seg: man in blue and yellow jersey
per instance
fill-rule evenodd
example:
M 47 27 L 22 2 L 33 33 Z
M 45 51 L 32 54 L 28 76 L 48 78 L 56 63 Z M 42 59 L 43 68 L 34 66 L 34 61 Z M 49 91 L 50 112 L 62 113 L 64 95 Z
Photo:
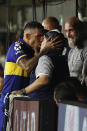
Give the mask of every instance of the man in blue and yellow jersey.
M 40 57 L 38 63 L 36 67 L 30 74 L 30 84 L 25 88 L 20 90 L 14 91 L 11 93 L 16 94 L 20 94 L 27 95 L 30 97 L 28 98 L 39 99 L 53 99 L 53 92 L 56 85 L 62 81 L 67 80 L 68 76 L 69 78 L 69 73 L 68 64 L 66 60 L 66 57 L 62 55 L 62 54 L 66 40 L 63 34 L 58 32 L 55 30 L 50 30 L 52 31 L 48 31 L 44 36 L 44 39 L 41 45 L 41 51 L 43 48 L 44 42 L 50 37 L 52 41 L 57 35 L 59 38 L 61 42 L 62 39 L 63 44 L 59 50 L 55 50 L 51 52 Z
M 17 41 L 13 43 L 12 44 L 9 49 L 6 58 L 5 71 L 5 75 L 4 86 L 3 88 L 1 97 L 0 102 L 0 131 L 2 131 L 2 124 L 4 116 L 3 107 L 4 109 L 4 98 L 6 94 L 11 92 L 15 90 L 19 90 L 25 87 L 29 84 L 29 77 L 28 79 L 29 74 L 28 74 L 33 68 L 37 62 L 39 58 L 39 57 L 48 52 L 50 49 L 49 47 L 53 48 L 57 48 L 53 46 L 54 44 L 54 40 L 51 45 L 51 47 L 49 41 L 46 41 L 47 46 L 41 51 L 40 52 L 40 47 L 43 37 L 44 29 L 42 25 L 40 23 L 36 22 L 30 22 L 25 25 L 23 34 L 23 38 L 19 38 L 18 41 Z

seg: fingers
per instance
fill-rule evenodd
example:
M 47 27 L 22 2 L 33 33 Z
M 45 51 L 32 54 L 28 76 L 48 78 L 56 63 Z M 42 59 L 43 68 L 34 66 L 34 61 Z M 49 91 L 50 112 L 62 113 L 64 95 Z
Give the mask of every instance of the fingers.
M 44 45 L 46 46 L 44 46 L 46 51 L 49 52 L 56 50 L 60 50 L 61 48 L 61 46 L 62 48 L 64 44 L 63 40 L 61 40 L 60 41 L 59 36 L 56 37 L 52 40 L 50 41 L 51 38 L 50 37 L 46 40 Z M 44 49 L 43 47 L 42 49 Z
M 61 41 L 56 41 L 58 42 L 53 43 L 55 42 L 50 43 L 50 45 L 55 47 L 56 46 L 60 47 L 61 46 L 65 44 Z
M 47 42 L 51 40 L 51 37 L 47 38 L 49 39 L 46 39 Z
M 20 94 L 22 92 L 18 91 L 13 91 L 10 93 L 15 95 L 16 94 Z
M 15 95 L 16 93 L 17 92 L 13 91 L 10 93 Z
M 61 49 L 62 45 L 58 46 L 53 46 L 52 49 L 56 50 L 57 49 Z
M 64 43 L 63 45 L 62 41 L 58 41 L 60 42 L 56 42 L 51 44 L 51 48 L 54 50 L 59 50 L 63 47 Z
M 57 36 L 50 42 L 60 41 L 59 40 L 59 38 L 61 37 Z M 51 38 L 50 37 L 50 39 L 51 39 Z
M 58 41 L 56 42 L 52 45 L 57 46 L 55 45 L 60 46 L 65 44 L 61 41 Z
M 63 41 L 59 39 L 59 36 L 55 37 L 52 41 L 50 36 L 47 40 L 46 38 L 45 44 L 48 45 L 53 45 L 63 43 Z

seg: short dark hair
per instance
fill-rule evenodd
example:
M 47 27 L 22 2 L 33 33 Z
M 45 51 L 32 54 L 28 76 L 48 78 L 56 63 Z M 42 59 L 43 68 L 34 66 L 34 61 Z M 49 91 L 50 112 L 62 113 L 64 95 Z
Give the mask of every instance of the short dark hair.
M 46 32 L 44 30 L 44 28 L 41 23 L 40 23 L 36 21 L 30 21 L 32 22 L 28 22 L 25 26 L 21 33 L 20 37 L 23 38 L 24 34 L 24 31 L 27 29 L 36 29 L 34 28 L 40 29 L 44 32 L 42 33 Z
M 33 29 L 37 28 L 43 30 L 44 30 L 44 28 L 41 23 L 40 23 L 36 21 L 32 21 L 30 22 L 29 22 L 25 25 L 24 30 L 25 30 L 29 28 L 29 29 Z

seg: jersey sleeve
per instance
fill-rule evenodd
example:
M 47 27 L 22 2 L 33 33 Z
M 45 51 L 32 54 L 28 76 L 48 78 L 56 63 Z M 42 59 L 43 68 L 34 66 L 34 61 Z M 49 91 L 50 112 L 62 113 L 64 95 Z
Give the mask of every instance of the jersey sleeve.
M 36 69 L 35 74 L 36 74 L 36 78 L 37 78 L 41 75 L 48 75 L 50 78 L 52 75 L 52 71 L 53 73 L 54 66 L 52 62 L 51 58 L 45 55 L 43 57 L 42 55 L 39 59 Z
M 27 55 L 24 50 L 23 45 L 17 42 L 15 42 L 14 48 L 14 52 L 16 60 L 16 63 L 19 63 L 20 60 L 28 57 L 27 56 Z

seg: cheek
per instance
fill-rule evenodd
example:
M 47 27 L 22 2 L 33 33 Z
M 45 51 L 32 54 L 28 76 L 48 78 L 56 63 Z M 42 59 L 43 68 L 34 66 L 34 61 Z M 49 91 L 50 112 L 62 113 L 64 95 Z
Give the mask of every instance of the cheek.
M 44 29 L 48 30 L 48 26 L 46 25 L 44 25 Z
M 29 39 L 31 40 L 27 41 L 31 44 L 33 43 L 33 39 Z
M 34 46 L 36 49 L 40 49 L 41 44 L 38 42 L 37 43 L 36 42 Z
M 45 37 L 41 37 L 40 41 L 43 42 L 44 38 Z
M 76 32 L 72 32 L 72 34 L 71 32 L 72 38 L 76 37 L 77 33 L 76 35 Z
M 37 38 L 36 41 L 37 43 L 41 45 L 41 44 L 43 40 L 43 38 Z
M 34 39 L 36 43 L 39 43 L 40 42 L 40 38 L 36 38 Z

